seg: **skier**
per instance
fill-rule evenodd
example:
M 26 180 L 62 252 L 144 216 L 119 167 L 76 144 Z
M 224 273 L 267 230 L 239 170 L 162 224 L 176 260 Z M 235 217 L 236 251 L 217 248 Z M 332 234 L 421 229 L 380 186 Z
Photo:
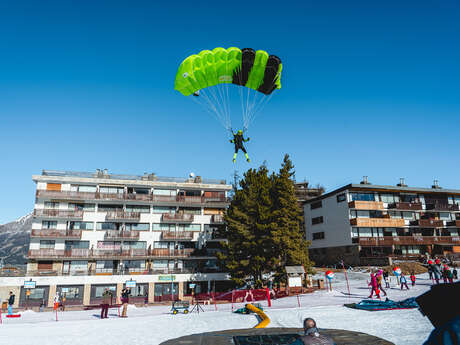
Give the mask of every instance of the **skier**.
M 447 269 L 446 271 L 446 275 L 449 282 L 450 283 L 452 284 L 453 282 L 453 274 L 450 269 Z
M 405 273 L 401 273 L 400 279 L 401 289 L 402 290 L 403 290 L 403 286 L 404 286 L 409 290 L 407 283 L 407 280 L 404 274 Z
M 458 278 L 458 273 L 456 267 L 454 267 L 452 273 L 453 273 L 453 277 L 456 281 Z
M 232 129 L 233 140 L 232 138 L 229 143 L 234 143 L 234 146 L 235 152 L 233 156 L 233 163 L 235 163 L 238 151 L 241 149 L 244 152 L 247 162 L 250 162 L 250 159 L 245 148 L 243 143 L 249 141 L 250 139 L 249 137 L 245 139 L 243 135 L 243 131 L 241 130 L 237 130 L 239 131 L 235 134 Z
M 411 279 L 412 286 L 415 286 L 416 277 L 415 276 L 413 272 L 412 272 L 410 276 L 410 281 Z
M 429 279 L 433 281 L 433 262 L 432 260 L 428 260 L 428 269 Z
M 375 275 L 373 274 L 375 273 L 371 273 L 371 282 L 367 285 L 371 286 L 371 293 L 369 297 L 367 298 L 372 298 L 374 291 L 376 295 L 376 297 L 380 299 L 380 292 L 378 287 L 378 283 Z
M 311 318 L 306 318 L 304 321 L 304 329 L 305 335 L 299 338 L 294 342 L 289 345 L 333 345 L 335 344 L 333 340 L 327 336 L 320 334 L 316 324 L 315 320 Z
M 383 289 L 382 284 L 383 274 L 383 270 L 380 269 L 377 274 L 377 277 L 376 275 L 379 290 L 383 292 L 385 297 L 386 295 L 387 297 L 387 294 L 385 290 Z
M 12 291 L 9 292 L 8 307 L 8 315 L 12 315 L 13 313 L 13 307 L 15 300 L 15 296 Z
M 56 296 L 55 294 L 54 300 L 53 309 L 56 310 L 59 308 L 60 302 L 60 296 L 59 292 L 56 292 Z
M 443 281 L 446 285 L 448 282 L 448 273 L 447 273 L 449 270 L 447 265 L 444 265 L 443 269 L 442 270 L 442 275 Z

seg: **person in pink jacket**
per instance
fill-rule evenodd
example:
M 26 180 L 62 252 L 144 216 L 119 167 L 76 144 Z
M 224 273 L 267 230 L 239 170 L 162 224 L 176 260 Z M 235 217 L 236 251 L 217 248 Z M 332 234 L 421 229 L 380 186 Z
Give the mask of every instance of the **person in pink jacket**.
M 380 291 L 379 291 L 377 279 L 373 272 L 372 274 L 371 272 L 371 280 L 369 284 L 370 287 L 371 285 L 371 293 L 369 297 L 367 298 L 372 298 L 374 291 L 376 296 L 376 297 L 380 299 Z

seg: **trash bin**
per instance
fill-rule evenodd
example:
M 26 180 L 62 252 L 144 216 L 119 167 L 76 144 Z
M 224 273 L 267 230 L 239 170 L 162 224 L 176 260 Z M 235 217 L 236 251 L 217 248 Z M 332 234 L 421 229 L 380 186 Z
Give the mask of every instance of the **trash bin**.
M 318 289 L 324 289 L 324 279 L 318 279 L 317 284 L 318 282 Z

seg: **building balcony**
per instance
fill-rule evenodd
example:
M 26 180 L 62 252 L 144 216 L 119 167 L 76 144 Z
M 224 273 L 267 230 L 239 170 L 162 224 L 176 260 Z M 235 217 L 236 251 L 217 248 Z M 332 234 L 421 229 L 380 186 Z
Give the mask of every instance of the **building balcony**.
M 455 220 L 451 221 L 449 221 L 445 224 L 450 227 L 455 227 L 460 228 L 460 220 Z
M 94 249 L 93 248 L 92 253 L 90 251 L 91 256 L 95 258 L 116 258 L 120 257 L 124 258 L 135 257 L 147 257 L 149 253 L 150 252 L 146 249 L 138 248 L 134 249 Z
M 133 231 L 123 231 L 113 230 L 109 230 L 105 232 L 104 238 L 107 240 L 138 240 L 139 238 L 139 231 L 131 230 Z
M 34 216 L 36 217 L 49 218 L 59 218 L 70 219 L 68 218 L 77 219 L 82 219 L 83 217 L 83 211 L 68 210 L 48 209 L 35 209 L 34 212 Z
M 47 248 L 43 248 L 41 249 L 32 249 L 28 251 L 28 257 L 31 258 L 47 258 L 51 259 L 56 258 L 60 258 L 64 257 L 65 250 L 59 250 Z
M 92 192 L 82 192 L 60 191 L 53 191 L 41 190 L 37 190 L 36 193 L 36 197 L 39 198 L 43 198 L 57 200 L 94 200 L 96 197 L 96 193 Z
M 354 218 L 350 219 L 350 225 L 360 227 L 404 227 L 405 223 L 404 219 L 379 218 Z
M 384 210 L 384 207 L 383 202 L 369 201 L 360 201 L 356 200 L 348 203 L 350 209 L 365 210 Z
M 162 232 L 162 239 L 165 240 L 193 240 L 194 232 L 190 231 L 176 231 L 178 232 L 172 231 L 166 231 Z
M 431 219 L 420 219 L 418 220 L 410 221 L 410 226 L 417 226 L 425 228 L 435 228 L 442 227 L 444 226 L 444 222 L 443 220 Z
M 151 250 L 151 256 L 156 257 L 190 257 L 191 255 L 195 250 L 194 248 L 178 249 L 157 248 Z
M 168 213 L 164 213 L 163 215 L 162 213 L 162 220 L 163 222 L 182 223 L 189 223 L 193 222 L 194 218 L 193 214 L 180 213 L 172 214 Z
M 82 231 L 83 230 L 55 229 L 42 229 L 40 230 L 36 229 L 32 229 L 30 237 L 49 238 L 55 238 L 76 239 L 81 239 Z
M 91 253 L 90 249 L 80 248 L 73 248 L 69 249 L 66 249 L 64 253 L 64 256 L 67 258 L 87 258 L 91 257 Z
M 140 219 L 140 212 L 131 212 L 117 211 L 115 212 L 107 212 L 106 217 L 107 220 L 117 220 L 124 221 L 124 220 L 139 221 Z
M 224 217 L 223 215 L 215 214 L 216 215 L 212 215 L 211 219 L 211 223 L 218 224 L 223 224 L 224 222 Z
M 390 236 L 380 237 L 360 237 L 353 241 L 359 243 L 360 246 L 381 246 L 404 245 L 460 245 L 460 237 L 456 236 L 425 236 L 415 235 L 413 236 L 400 236 L 394 237 Z
M 426 210 L 443 211 L 459 211 L 459 205 L 455 204 L 434 203 L 433 203 L 429 203 L 431 204 L 426 204 Z
M 422 210 L 423 208 L 421 203 L 400 202 L 399 202 L 395 203 L 392 203 L 388 205 L 389 210 L 390 209 L 405 210 Z

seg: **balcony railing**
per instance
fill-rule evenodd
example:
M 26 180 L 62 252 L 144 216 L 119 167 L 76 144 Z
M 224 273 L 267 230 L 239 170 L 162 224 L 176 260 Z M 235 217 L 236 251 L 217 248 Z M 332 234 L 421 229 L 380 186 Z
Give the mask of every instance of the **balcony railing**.
M 117 211 L 115 212 L 107 212 L 106 219 L 111 220 L 133 220 L 135 221 L 140 219 L 140 212 L 131 212 Z
M 62 191 L 53 191 L 41 190 L 37 190 L 36 195 L 37 198 L 61 199 L 80 200 L 92 200 L 96 198 L 96 193 L 94 192 L 84 192 Z
M 423 208 L 421 203 L 400 202 L 399 202 L 395 203 L 392 203 L 388 205 L 389 210 L 390 209 L 407 210 L 422 210 Z
M 75 218 L 82 219 L 83 217 L 83 211 L 68 210 L 46 209 L 35 209 L 34 212 L 34 216 L 40 217 L 53 218 Z
M 31 237 L 52 238 L 63 238 L 76 239 L 80 239 L 82 234 L 82 230 L 56 229 L 43 229 L 39 230 L 35 229 L 32 229 L 31 233 Z
M 36 195 L 37 198 L 45 198 L 63 200 L 102 200 L 107 201 L 128 200 L 165 203 L 205 204 L 208 203 L 226 203 L 230 201 L 225 195 L 205 196 L 188 196 L 176 195 L 172 196 L 148 194 L 120 193 L 81 192 L 69 191 L 57 191 L 37 190 Z
M 451 221 L 449 221 L 445 224 L 448 226 L 452 226 L 455 227 L 460 228 L 460 220 L 455 220 Z
M 417 226 L 427 228 L 431 228 L 442 227 L 444 226 L 444 222 L 443 220 L 429 219 L 420 219 L 418 220 L 410 221 L 410 225 L 413 226 Z
M 172 231 L 164 231 L 166 232 L 162 232 L 162 239 L 167 240 L 192 240 L 193 238 L 193 234 L 195 234 L 191 231 L 176 231 L 178 232 Z
M 170 249 L 156 248 L 151 251 L 151 255 L 155 257 L 190 257 L 192 253 L 193 253 L 195 249 L 191 248 L 181 249 L 173 249 L 175 250 Z
M 55 258 L 64 257 L 64 250 L 59 250 L 47 248 L 44 248 L 40 249 L 32 249 L 28 251 L 28 256 L 31 258 Z
M 92 256 L 96 258 L 118 257 L 123 257 L 148 256 L 149 252 L 147 249 L 138 249 L 140 248 L 132 249 L 125 249 L 119 248 L 121 249 L 96 249 L 92 250 Z
M 369 201 L 360 201 L 356 200 L 356 201 L 349 202 L 349 208 L 353 209 L 364 210 L 384 210 L 384 207 L 383 202 Z
M 351 226 L 364 227 L 404 227 L 405 223 L 404 219 L 379 218 L 354 218 L 350 219 L 350 221 Z
M 456 245 L 460 244 L 460 237 L 456 236 L 425 236 L 415 235 L 413 236 L 400 236 L 394 237 L 390 236 L 380 237 L 360 237 L 357 239 L 357 243 L 362 246 L 381 246 L 404 245 L 432 245 L 436 244 L 451 245 Z
M 162 216 L 162 220 L 165 222 L 185 222 L 183 223 L 193 222 L 194 218 L 194 215 L 192 214 L 178 213 L 174 214 L 164 213 Z
M 459 206 L 458 204 L 454 204 L 436 203 L 430 203 L 426 205 L 426 209 L 428 210 L 445 211 L 459 211 Z
M 212 215 L 211 220 L 212 223 L 220 224 L 224 223 L 224 217 L 223 215 L 215 214 L 216 215 Z
M 105 232 L 105 239 L 113 240 L 134 239 L 139 239 L 139 231 L 131 230 L 133 231 L 123 231 L 113 230 L 109 230 Z
M 90 249 L 80 248 L 73 248 L 69 249 L 66 249 L 64 255 L 65 257 L 74 258 L 87 258 L 91 256 L 91 251 Z

